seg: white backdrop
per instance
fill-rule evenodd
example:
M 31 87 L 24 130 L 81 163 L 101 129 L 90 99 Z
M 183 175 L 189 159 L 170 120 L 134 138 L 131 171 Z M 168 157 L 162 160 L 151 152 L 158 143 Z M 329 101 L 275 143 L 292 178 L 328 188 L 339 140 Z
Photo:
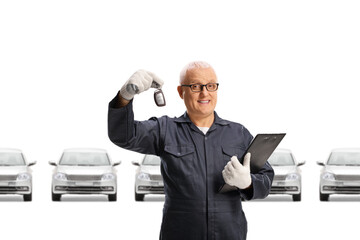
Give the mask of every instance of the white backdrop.
M 360 3 L 356 1 L 218 1 L 80 1 L 0 1 L 0 147 L 20 148 L 30 161 L 38 161 L 34 168 L 34 188 L 33 203 L 23 203 L 19 197 L 0 197 L 0 239 L 36 238 L 41 233 L 56 239 L 81 237 L 88 239 L 108 238 L 129 239 L 157 239 L 161 220 L 162 197 L 148 198 L 145 203 L 135 203 L 133 199 L 134 167 L 130 162 L 141 158 L 141 155 L 120 149 L 109 141 L 107 135 L 107 104 L 131 74 L 141 68 L 153 71 L 166 82 L 163 88 L 167 102 L 167 107 L 157 108 L 152 99 L 153 90 L 135 98 L 135 117 L 140 120 L 162 115 L 179 116 L 186 110 L 176 91 L 180 70 L 188 61 L 201 60 L 209 62 L 216 70 L 220 84 L 217 111 L 221 117 L 244 124 L 254 134 L 262 132 L 286 132 L 287 134 L 280 147 L 291 149 L 298 160 L 307 160 L 303 170 L 304 187 L 303 202 L 294 203 L 288 198 L 273 198 L 267 201 L 245 203 L 244 208 L 249 221 L 249 239 L 271 238 L 286 239 L 295 231 L 294 239 L 303 239 L 308 236 L 331 239 L 354 236 L 357 226 L 351 216 L 359 214 L 359 197 L 330 198 L 331 203 L 320 203 L 318 199 L 319 168 L 314 162 L 326 159 L 331 149 L 339 147 L 360 147 L 358 138 L 360 117 L 357 106 L 360 99 L 356 83 L 359 79 L 360 49 Z M 119 193 L 117 203 L 108 203 L 103 197 L 79 198 L 69 197 L 58 203 L 50 202 L 51 168 L 46 162 L 58 160 L 63 149 L 69 147 L 95 147 L 107 149 L 113 160 L 122 160 L 123 164 L 119 166 Z

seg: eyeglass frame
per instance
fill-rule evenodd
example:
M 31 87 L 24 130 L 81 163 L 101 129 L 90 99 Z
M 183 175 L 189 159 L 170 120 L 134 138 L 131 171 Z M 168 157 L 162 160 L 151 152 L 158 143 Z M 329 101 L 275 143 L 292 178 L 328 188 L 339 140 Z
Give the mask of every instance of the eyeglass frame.
M 208 83 L 206 84 L 197 84 L 183 85 L 180 86 L 184 87 L 190 87 L 190 90 L 193 92 L 201 92 L 203 91 L 203 87 L 205 87 L 207 91 L 212 92 L 216 92 L 218 89 L 219 83 Z M 217 86 L 216 89 L 217 90 L 208 90 L 208 89 L 207 85 L 209 84 L 215 84 Z M 193 91 L 192 86 L 194 85 L 199 85 L 201 87 L 200 91 Z

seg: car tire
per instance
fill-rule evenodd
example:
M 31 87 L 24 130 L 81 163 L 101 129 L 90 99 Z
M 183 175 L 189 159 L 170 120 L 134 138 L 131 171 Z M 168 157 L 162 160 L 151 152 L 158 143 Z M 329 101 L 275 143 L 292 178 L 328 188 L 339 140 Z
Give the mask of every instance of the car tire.
M 292 195 L 293 201 L 301 201 L 301 193 L 297 194 Z
M 328 201 L 329 199 L 329 194 L 322 194 L 320 191 L 320 201 Z
M 144 198 L 145 194 L 137 194 L 135 190 L 135 201 L 144 201 Z
M 32 193 L 28 194 L 24 194 L 23 196 L 23 200 L 26 201 L 32 201 Z
M 117 193 L 113 194 L 109 194 L 108 196 L 108 199 L 110 202 L 115 201 L 117 201 Z
M 58 194 L 52 193 L 52 201 L 60 201 L 61 197 L 61 194 Z

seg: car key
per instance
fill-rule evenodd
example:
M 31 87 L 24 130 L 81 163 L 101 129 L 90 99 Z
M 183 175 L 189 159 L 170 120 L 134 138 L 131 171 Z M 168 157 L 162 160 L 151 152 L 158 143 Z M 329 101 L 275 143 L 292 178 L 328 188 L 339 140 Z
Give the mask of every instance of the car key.
M 156 89 L 154 93 L 154 100 L 157 106 L 161 107 L 166 105 L 166 103 L 164 95 L 161 89 Z M 133 84 L 129 84 L 128 86 L 127 84 L 127 90 L 130 92 L 134 92 L 132 93 L 136 94 L 140 91 L 139 90 L 137 86 Z M 159 84 L 154 81 L 153 82 L 151 86 L 153 88 L 159 88 L 160 86 Z
M 161 89 L 157 89 L 156 91 L 155 89 L 154 96 L 154 100 L 157 106 L 160 107 L 165 106 L 166 104 L 165 98 L 163 93 Z

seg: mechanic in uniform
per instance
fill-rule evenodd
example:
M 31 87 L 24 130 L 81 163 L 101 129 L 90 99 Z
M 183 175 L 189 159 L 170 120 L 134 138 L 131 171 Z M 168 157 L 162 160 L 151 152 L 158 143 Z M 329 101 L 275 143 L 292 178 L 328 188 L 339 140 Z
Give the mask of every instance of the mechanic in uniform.
M 250 154 L 246 155 L 242 165 L 235 156 L 242 156 L 252 140 L 252 136 L 246 128 L 240 124 L 220 118 L 214 110 L 217 102 L 218 81 L 214 70 L 207 62 L 191 62 L 185 66 L 180 75 L 180 84 L 177 89 L 180 97 L 184 102 L 187 110 L 184 114 L 176 118 L 165 116 L 158 118 L 153 117 L 146 121 L 135 121 L 132 104 L 134 95 L 147 90 L 152 86 L 162 87 L 163 81 L 154 74 L 144 70 L 140 70 L 134 73 L 109 104 L 108 119 L 108 134 L 111 141 L 120 147 L 140 153 L 161 156 L 161 172 L 164 180 L 165 200 L 160 235 L 160 240 L 245 240 L 247 233 L 247 222 L 242 207 L 242 199 L 250 200 L 264 198 L 269 194 L 274 174 L 273 170 L 268 163 L 256 174 L 250 173 Z M 236 190 L 224 193 L 219 193 L 219 188 L 225 183 L 235 186 Z

